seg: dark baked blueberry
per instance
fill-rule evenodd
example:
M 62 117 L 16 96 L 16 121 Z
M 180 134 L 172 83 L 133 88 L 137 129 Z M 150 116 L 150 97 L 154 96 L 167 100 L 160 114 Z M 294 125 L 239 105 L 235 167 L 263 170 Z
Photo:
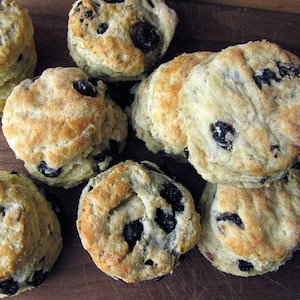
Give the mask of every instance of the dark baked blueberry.
M 46 278 L 48 274 L 48 272 L 43 272 L 43 270 L 37 270 L 39 271 L 35 271 L 33 275 L 31 280 L 29 281 L 27 281 L 29 285 L 36 287 L 42 284 L 42 283 Z
M 217 121 L 216 123 L 211 125 L 211 127 L 212 135 L 214 139 L 220 147 L 230 151 L 232 150 L 232 146 L 235 133 L 235 130 L 232 125 L 222 121 Z
M 241 228 L 242 229 L 244 229 L 244 225 L 241 219 L 238 214 L 234 213 L 224 213 L 222 214 L 215 219 L 218 221 L 229 221 L 235 224 Z
M 108 28 L 109 27 L 107 23 L 102 23 L 102 25 L 101 23 L 97 29 L 97 33 L 100 34 L 104 34 Z
M 149 23 L 145 21 L 139 21 L 132 27 L 131 32 L 131 38 L 133 42 L 135 47 L 141 50 L 142 52 L 147 53 L 157 48 L 160 38 L 160 37 L 157 33 L 155 28 Z
M 184 206 L 181 203 L 182 198 L 182 194 L 181 192 L 173 183 L 169 182 L 168 183 L 164 183 L 160 192 L 161 197 L 163 197 L 168 203 L 172 205 L 173 210 L 176 211 L 180 212 L 184 210 Z
M 147 265 L 153 266 L 152 265 L 154 264 L 153 260 L 149 259 L 147 260 L 146 260 L 144 264 Z
M 59 176 L 61 174 L 62 168 L 54 169 L 49 167 L 45 161 L 41 161 L 41 163 L 37 166 L 39 172 L 46 177 L 50 178 L 54 178 Z
M 23 54 L 20 54 L 17 60 L 18 62 L 22 60 L 23 58 Z
M 75 13 L 78 14 L 80 12 L 80 8 L 82 4 L 82 1 L 78 2 L 78 3 L 75 9 Z
M 249 262 L 244 260 L 238 260 L 238 266 L 240 270 L 240 271 L 245 272 L 247 272 L 254 268 L 254 265 L 253 267 L 252 263 Z
M 126 0 L 103 0 L 107 3 L 121 3 L 125 1 Z
M 0 206 L 0 215 L 1 213 L 2 217 L 5 217 L 6 213 L 6 208 L 4 206 Z
M 300 169 L 300 162 L 298 162 L 294 163 L 295 164 L 291 167 L 294 169 Z
M 280 152 L 279 145 L 271 145 L 270 147 L 270 151 L 274 153 L 274 158 L 277 158 L 278 156 L 278 152 Z
M 264 176 L 266 177 L 262 177 L 259 182 L 260 184 L 264 184 L 268 179 L 268 176 Z
M 271 85 L 271 79 L 277 82 L 280 80 L 276 77 L 276 73 L 273 71 L 269 69 L 264 69 L 261 75 L 253 76 L 255 82 L 257 86 L 261 89 L 263 84 Z
M 189 151 L 187 147 L 185 148 L 184 149 L 184 156 L 187 160 L 189 157 Z
M 141 220 L 134 220 L 136 221 L 132 221 L 126 224 L 123 230 L 123 234 L 124 238 L 127 243 L 129 247 L 129 250 L 132 251 L 137 241 L 140 240 L 143 230 L 143 224 L 139 221 Z
M 91 10 L 87 10 L 89 11 L 85 11 L 84 14 L 84 18 L 89 19 L 87 18 L 91 18 L 92 20 L 93 16 L 93 11 Z
M 17 171 L 11 171 L 10 174 L 19 176 L 21 174 Z
M 11 278 L 0 282 L 0 289 L 1 293 L 9 296 L 12 295 L 16 294 L 19 288 L 18 282 L 15 281 L 15 280 Z
M 284 64 L 280 62 L 277 62 L 277 66 L 279 71 L 279 75 L 282 77 L 289 77 L 293 76 L 298 77 L 300 76 L 300 67 L 295 65 L 291 63 L 287 64 Z
M 167 234 L 171 232 L 175 229 L 177 222 L 175 216 L 173 212 L 168 212 L 163 210 L 159 208 L 157 208 L 156 212 L 156 216 L 155 220 L 157 223 Z
M 89 81 L 83 80 L 73 81 L 73 87 L 76 91 L 85 96 L 96 97 L 97 97 L 98 94 L 96 89 Z
M 154 3 L 150 0 L 147 0 L 148 4 L 153 8 L 155 7 Z

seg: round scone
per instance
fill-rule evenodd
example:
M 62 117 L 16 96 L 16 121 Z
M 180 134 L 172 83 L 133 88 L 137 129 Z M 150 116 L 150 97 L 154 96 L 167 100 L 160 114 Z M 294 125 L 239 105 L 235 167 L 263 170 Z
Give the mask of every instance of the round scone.
M 298 160 L 300 141 L 299 131 L 300 127 L 300 59 L 277 45 L 263 40 L 229 47 L 194 67 L 183 85 L 180 95 L 180 108 L 179 115 L 183 121 L 183 127 L 187 135 L 189 159 L 200 175 L 206 180 L 213 183 L 229 184 L 246 187 L 259 187 L 283 176 L 287 169 L 291 168 Z
M 71 56 L 77 65 L 85 71 L 90 77 L 102 79 L 106 81 L 127 81 L 140 79 L 146 73 L 150 71 L 153 67 L 165 53 L 174 35 L 177 24 L 177 16 L 174 10 L 168 7 L 163 0 L 120 0 L 116 1 L 100 0 L 79 0 L 74 3 L 72 8 L 69 13 L 68 30 L 68 46 Z
M 32 22 L 27 10 L 14 1 L 8 0 L 2 0 L 0 3 L 0 18 L 1 22 L 0 35 L 1 44 L 0 45 L 0 116 L 2 114 L 6 99 L 13 88 L 17 84 L 28 76 L 32 77 L 37 61 L 37 56 L 34 41 L 34 30 Z
M 132 104 L 130 114 L 132 125 L 138 138 L 142 139 L 145 143 L 147 148 L 154 152 L 164 151 L 169 154 L 175 155 L 184 156 L 184 150 L 187 146 L 186 135 L 182 130 L 181 120 L 178 117 L 178 95 L 183 83 L 188 76 L 192 68 L 209 56 L 212 52 L 197 52 L 193 53 L 184 53 L 161 65 L 153 71 L 151 75 L 141 81 L 134 89 L 134 101 Z
M 276 270 L 292 257 L 293 252 L 299 248 L 300 242 L 300 171 L 293 169 L 283 178 L 272 182 L 268 187 L 256 188 L 241 188 L 227 185 L 207 183 L 200 201 L 201 221 L 201 236 L 198 243 L 199 250 L 216 268 L 224 272 L 244 277 L 262 274 Z
M 0 171 L 0 260 L 0 298 L 15 295 L 38 286 L 44 281 L 58 257 L 62 248 L 62 241 L 60 225 L 56 215 L 53 211 L 50 204 L 42 193 L 34 184 L 31 180 L 24 175 L 19 173 L 10 173 L 7 171 Z
M 114 101 L 105 96 L 105 86 L 102 81 L 98 81 L 95 85 L 88 81 L 87 75 L 78 68 L 65 68 L 59 67 L 47 69 L 40 77 L 33 80 L 27 79 L 21 82 L 13 91 L 7 100 L 2 119 L 2 129 L 9 145 L 15 153 L 16 157 L 24 161 L 26 169 L 35 177 L 49 185 L 61 186 L 68 188 L 77 185 L 84 180 L 107 168 L 112 159 L 123 149 L 127 136 L 127 119 L 125 114 Z
M 200 234 L 200 216 L 195 210 L 194 201 L 188 190 L 162 173 L 156 166 L 148 162 L 139 163 L 128 160 L 116 165 L 95 177 L 91 179 L 83 190 L 80 199 L 78 212 L 77 227 L 83 246 L 88 252 L 99 269 L 116 279 L 120 279 L 128 283 L 157 278 L 172 272 L 179 262 L 180 256 L 195 246 Z

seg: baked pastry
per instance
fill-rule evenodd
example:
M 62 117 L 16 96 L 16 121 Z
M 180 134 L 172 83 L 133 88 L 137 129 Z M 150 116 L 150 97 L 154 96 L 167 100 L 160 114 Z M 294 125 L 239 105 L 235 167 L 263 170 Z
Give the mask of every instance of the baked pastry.
M 293 252 L 299 248 L 300 242 L 300 170 L 291 170 L 284 178 L 272 182 L 269 186 L 256 189 L 241 188 L 227 185 L 207 183 L 200 201 L 201 221 L 202 230 L 198 245 L 200 251 L 216 268 L 227 273 L 245 277 L 262 274 L 276 270 L 292 257 Z
M 212 52 L 196 52 L 192 53 L 184 53 L 161 65 L 153 71 L 151 75 L 141 81 L 134 89 L 134 101 L 132 104 L 130 114 L 131 122 L 137 136 L 144 141 L 147 148 L 156 153 L 162 151 L 174 155 L 184 156 L 184 150 L 187 146 L 186 136 L 185 132 L 181 130 L 181 121 L 178 117 L 178 94 L 183 84 L 192 68 L 209 56 Z
M 0 1 L 0 16 L 1 22 L 0 37 L 1 41 L 0 48 L 0 117 L 2 114 L 6 99 L 14 87 L 24 79 L 33 76 L 34 71 L 37 61 L 37 57 L 34 40 L 34 30 L 32 22 L 27 10 L 14 1 L 6 0 Z
M 77 65 L 85 71 L 90 77 L 99 78 L 105 81 L 127 81 L 140 79 L 145 73 L 149 72 L 165 53 L 173 37 L 177 24 L 177 16 L 174 10 L 170 9 L 163 0 L 121 0 L 117 1 L 97 0 L 79 0 L 74 3 L 72 8 L 69 13 L 68 30 L 68 46 L 71 56 Z
M 116 165 L 95 177 L 91 178 L 81 194 L 78 211 L 77 227 L 83 246 L 88 252 L 99 269 L 116 279 L 122 280 L 128 283 L 156 278 L 172 272 L 175 267 L 179 262 L 180 256 L 195 246 L 200 234 L 200 216 L 195 210 L 193 199 L 188 190 L 178 183 L 164 175 L 154 164 L 147 162 L 138 163 L 131 160 L 127 160 Z
M 9 145 L 19 159 L 23 160 L 26 168 L 33 176 L 49 185 L 60 186 L 67 188 L 77 185 L 86 179 L 107 168 L 112 159 L 123 149 L 127 136 L 127 120 L 126 116 L 116 103 L 105 96 L 105 86 L 101 80 L 94 84 L 88 81 L 87 75 L 78 68 L 65 68 L 59 67 L 45 70 L 39 78 L 24 80 L 15 88 L 7 100 L 2 119 L 2 129 Z
M 19 173 L 11 173 L 7 171 L 0 171 L 0 254 L 0 298 L 15 295 L 38 286 L 44 281 L 58 257 L 62 248 L 62 240 L 60 226 L 57 216 L 53 211 L 50 204 L 46 199 L 42 191 L 40 191 L 30 179 L 24 175 Z
M 300 104 L 299 100 L 300 84 L 300 59 L 277 45 L 264 40 L 228 47 L 214 56 L 208 58 L 193 68 L 183 85 L 180 95 L 180 104 L 182 108 L 179 114 L 183 121 L 183 127 L 187 135 L 189 160 L 203 178 L 208 181 L 214 183 L 229 184 L 246 187 L 260 187 L 282 177 L 298 160 L 300 141 Z

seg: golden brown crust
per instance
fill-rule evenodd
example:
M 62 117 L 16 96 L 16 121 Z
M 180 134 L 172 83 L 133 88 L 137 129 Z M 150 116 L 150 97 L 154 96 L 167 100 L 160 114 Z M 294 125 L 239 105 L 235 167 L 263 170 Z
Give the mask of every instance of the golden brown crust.
M 109 275 L 130 282 L 152 279 L 173 271 L 179 261 L 179 256 L 191 249 L 199 238 L 200 230 L 200 216 L 196 213 L 192 197 L 185 188 L 158 171 L 152 171 L 133 161 L 125 161 L 91 179 L 81 194 L 78 212 L 77 226 L 83 246 L 88 251 L 97 267 Z M 182 206 L 178 211 L 172 207 L 162 195 L 161 190 L 172 183 L 175 191 L 182 194 L 177 204 Z M 159 224 L 157 210 L 161 209 L 174 216 L 175 226 L 168 233 Z M 139 223 L 142 235 L 132 243 L 126 240 L 125 227 L 133 224 Z M 131 233 L 137 233 L 133 227 Z
M 110 3 L 100 0 L 96 1 L 84 0 L 75 2 L 69 13 L 68 32 L 68 45 L 70 53 L 77 65 L 92 77 L 108 80 L 135 80 L 141 78 L 142 75 L 153 67 L 163 55 L 166 51 L 174 34 L 177 23 L 177 18 L 176 13 L 165 4 L 164 1 L 158 0 L 152 1 L 153 7 L 146 1 L 128 0 L 118 3 Z M 142 21 L 146 21 L 152 25 L 160 37 L 159 45 L 150 51 L 145 52 L 135 46 L 131 38 L 132 28 L 136 23 Z M 99 34 L 99 30 L 103 27 L 105 27 L 104 31 Z

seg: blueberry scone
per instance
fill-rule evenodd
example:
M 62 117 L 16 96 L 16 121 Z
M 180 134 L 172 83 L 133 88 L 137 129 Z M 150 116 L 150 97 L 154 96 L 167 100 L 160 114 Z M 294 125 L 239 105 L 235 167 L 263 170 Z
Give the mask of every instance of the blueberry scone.
M 24 79 L 28 77 L 32 77 L 33 75 L 37 60 L 37 56 L 34 39 L 34 30 L 32 22 L 27 10 L 14 1 L 6 0 L 2 0 L 0 3 L 0 18 L 1 22 L 0 35 L 1 44 L 0 42 L 0 116 L 2 115 L 3 109 L 7 98 L 14 87 Z
M 46 199 L 42 191 L 37 188 L 31 180 L 24 175 L 19 173 L 11 173 L 7 171 L 0 171 L 0 268 L 0 298 L 15 295 L 38 286 L 44 281 L 58 257 L 62 248 L 62 239 L 59 221 L 50 204 Z
M 178 119 L 178 95 L 183 83 L 188 76 L 192 68 L 210 55 L 210 52 L 196 52 L 194 53 L 184 53 L 165 63 L 160 65 L 151 75 L 141 81 L 134 89 L 134 101 L 131 107 L 130 116 L 132 124 L 138 138 L 142 139 L 145 143 L 147 148 L 154 152 L 164 151 L 169 154 L 184 156 L 184 150 L 186 147 L 186 134 L 181 128 L 182 121 Z
M 127 160 L 116 165 L 95 177 L 91 179 L 83 190 L 80 199 L 78 212 L 77 227 L 83 246 L 88 252 L 99 269 L 116 279 L 122 280 L 128 283 L 157 278 L 172 272 L 179 262 L 180 256 L 195 246 L 200 234 L 200 216 L 195 210 L 193 199 L 188 190 L 162 173 L 154 164 L 147 162 L 138 163 L 131 160 Z
M 263 40 L 229 47 L 194 67 L 183 85 L 180 95 L 180 105 L 182 109 L 179 113 L 183 121 L 183 127 L 186 132 L 189 156 L 189 160 L 203 178 L 213 183 L 220 183 L 248 187 L 257 187 L 268 184 L 273 180 L 281 178 L 298 160 L 300 141 L 300 59 L 277 45 Z
M 276 270 L 292 257 L 293 252 L 299 248 L 300 242 L 300 171 L 292 168 L 284 178 L 272 182 L 268 187 L 256 188 L 241 188 L 227 185 L 207 183 L 200 201 L 201 205 L 201 225 L 202 230 L 198 245 L 201 252 L 216 268 L 227 273 L 245 277 L 262 274 Z
M 120 0 L 116 1 L 100 0 L 79 0 L 74 3 L 72 8 L 69 13 L 68 30 L 68 46 L 71 56 L 77 65 L 85 71 L 90 77 L 97 78 L 107 81 L 126 81 L 139 79 L 153 67 L 165 53 L 173 37 L 177 24 L 177 16 L 174 10 L 168 7 L 163 0 Z
M 102 81 L 91 83 L 84 72 L 78 68 L 65 68 L 59 67 L 45 70 L 39 78 L 24 80 L 15 88 L 7 100 L 3 115 L 2 124 L 3 132 L 11 149 L 15 152 L 17 158 L 23 160 L 26 168 L 33 176 L 46 184 L 68 188 L 77 185 L 84 180 L 107 168 L 114 157 L 123 149 L 127 136 L 127 119 L 125 114 L 114 101 L 106 97 L 105 86 Z

